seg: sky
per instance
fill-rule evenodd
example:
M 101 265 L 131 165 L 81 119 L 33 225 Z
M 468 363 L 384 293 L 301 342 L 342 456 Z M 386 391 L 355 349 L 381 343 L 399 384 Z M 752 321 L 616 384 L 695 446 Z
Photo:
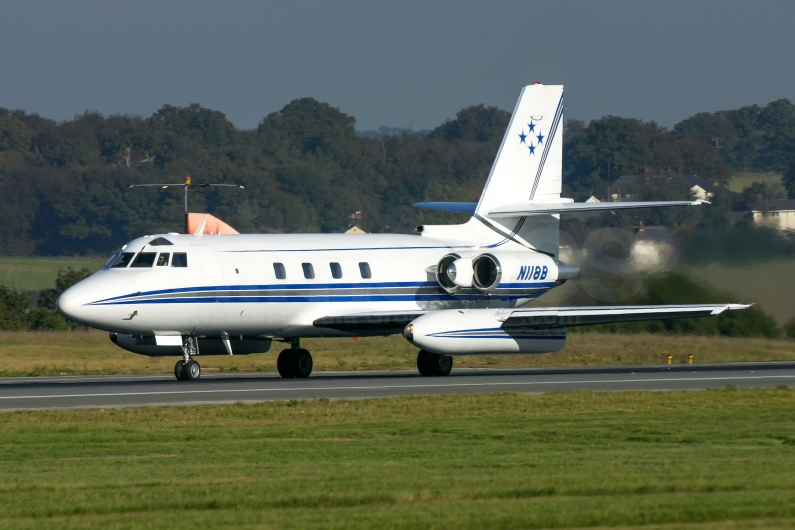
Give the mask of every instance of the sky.
M 149 116 L 165 104 L 184 106 L 194 103 L 223 112 L 237 127 L 250 129 L 295 98 L 312 96 L 356 117 L 359 131 L 381 126 L 432 129 L 468 106 L 482 103 L 512 110 L 522 86 L 536 82 L 565 85 L 567 116 L 587 120 L 609 115 L 654 120 L 667 128 L 698 112 L 723 110 L 785 98 L 795 100 L 795 30 L 795 1 L 676 0 L 524 1 L 415 0 L 235 1 L 0 0 L 0 107 L 20 109 L 63 121 L 85 111 Z

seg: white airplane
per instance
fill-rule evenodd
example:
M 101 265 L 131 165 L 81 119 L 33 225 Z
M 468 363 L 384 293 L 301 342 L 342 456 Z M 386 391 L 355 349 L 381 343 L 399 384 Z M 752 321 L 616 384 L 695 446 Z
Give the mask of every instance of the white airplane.
M 124 349 L 149 356 L 180 355 L 174 371 L 178 380 L 197 380 L 202 372 L 196 358 L 200 355 L 265 353 L 275 339 L 291 345 L 277 356 L 278 372 L 285 378 L 310 376 L 313 364 L 311 353 L 299 346 L 302 337 L 341 337 L 401 334 L 420 349 L 416 362 L 422 376 L 444 376 L 450 374 L 453 355 L 533 353 L 555 352 L 564 348 L 567 327 L 600 323 L 706 316 L 748 307 L 740 304 L 542 308 L 520 308 L 524 304 L 579 274 L 578 269 L 559 261 L 559 214 L 592 210 L 698 205 L 702 201 L 594 203 L 577 203 L 561 197 L 563 86 L 536 84 L 524 87 L 478 203 L 421 203 L 416 205 L 471 215 L 467 222 L 457 225 L 418 226 L 413 234 L 328 234 L 232 235 L 207 233 L 207 220 L 228 226 L 208 215 L 194 233 L 150 235 L 133 240 L 121 248 L 100 271 L 65 291 L 57 301 L 58 310 L 72 321 L 111 332 L 111 340 Z

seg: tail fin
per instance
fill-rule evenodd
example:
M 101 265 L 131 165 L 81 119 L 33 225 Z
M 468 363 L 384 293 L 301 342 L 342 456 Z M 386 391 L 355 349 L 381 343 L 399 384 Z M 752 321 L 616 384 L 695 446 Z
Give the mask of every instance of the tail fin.
M 522 91 L 475 212 L 479 216 L 486 217 L 489 211 L 498 207 L 523 201 L 546 201 L 559 199 L 561 191 L 562 169 L 562 140 L 563 86 L 535 84 L 525 87 Z

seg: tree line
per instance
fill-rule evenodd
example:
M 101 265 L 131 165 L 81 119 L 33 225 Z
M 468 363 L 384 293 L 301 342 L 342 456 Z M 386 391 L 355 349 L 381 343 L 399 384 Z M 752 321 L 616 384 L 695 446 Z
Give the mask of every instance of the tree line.
M 422 223 L 461 222 L 457 215 L 410 208 L 417 201 L 477 201 L 511 114 L 495 107 L 478 105 L 463 109 L 454 117 L 429 132 L 404 131 L 379 137 L 357 134 L 355 118 L 312 98 L 295 99 L 279 111 L 266 115 L 255 130 L 239 130 L 222 113 L 193 104 L 183 108 L 166 104 L 150 117 L 85 113 L 60 123 L 22 110 L 0 109 L 0 255 L 64 255 L 107 254 L 128 240 L 146 233 L 182 231 L 182 195 L 175 190 L 127 189 L 131 183 L 180 182 L 189 174 L 195 182 L 240 183 L 245 190 L 192 188 L 190 210 L 211 212 L 244 232 L 336 232 L 345 230 L 349 213 L 362 211 L 366 230 L 378 232 L 401 231 Z M 722 184 L 736 171 L 773 171 L 785 173 L 789 195 L 795 197 L 795 106 L 784 98 L 762 107 L 755 105 L 732 111 L 696 114 L 667 131 L 653 122 L 610 116 L 589 122 L 567 120 L 564 136 L 564 193 L 568 196 L 605 193 L 608 176 L 633 175 L 666 176 L 665 180 L 648 179 L 641 193 L 644 199 L 689 199 L 689 188 L 680 177 L 691 173 Z M 755 198 L 724 193 L 717 207 L 694 212 L 636 212 L 603 219 L 598 223 L 659 223 L 689 227 L 721 222 L 723 213 Z

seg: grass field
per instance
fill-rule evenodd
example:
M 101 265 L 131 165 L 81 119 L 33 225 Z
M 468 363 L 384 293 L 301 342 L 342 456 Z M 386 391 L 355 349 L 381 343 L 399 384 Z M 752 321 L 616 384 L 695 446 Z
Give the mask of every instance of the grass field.
M 349 401 L 299 401 L 245 405 L 0 413 L 0 525 L 4 528 L 383 528 L 681 528 L 698 529 L 793 528 L 795 518 L 795 389 L 784 389 L 654 393 L 633 392 L 435 396 Z
M 675 364 L 687 362 L 688 355 L 693 354 L 697 362 L 761 361 L 770 360 L 795 360 L 795 341 L 717 337 L 673 336 L 658 334 L 612 334 L 586 333 L 569 335 L 565 349 L 554 354 L 454 357 L 454 368 L 475 367 L 501 368 L 601 364 L 661 364 L 666 362 L 664 351 L 673 355 Z M 0 332 L 0 376 L 27 376 L 69 374 L 126 374 L 171 373 L 176 358 L 151 358 L 130 353 L 112 344 L 105 332 L 87 332 Z M 304 339 L 301 344 L 312 352 L 316 371 L 381 370 L 416 369 L 416 349 L 400 336 L 351 339 Z M 276 356 L 285 345 L 275 343 L 270 352 L 261 355 L 199 357 L 203 370 L 276 372 Z
M 744 267 L 735 267 L 714 263 L 708 265 L 685 268 L 685 274 L 697 278 L 722 291 L 737 295 L 737 302 L 748 303 L 758 303 L 767 312 L 776 319 L 779 324 L 784 324 L 795 317 L 795 260 L 790 259 L 755 263 Z
M 74 269 L 88 268 L 92 272 L 99 270 L 107 260 L 106 258 L 62 257 L 54 258 L 32 257 L 17 258 L 4 257 L 0 259 L 0 284 L 25 290 L 39 290 L 47 288 L 53 288 L 58 270 L 70 266 Z
M 732 177 L 729 183 L 729 189 L 734 192 L 740 192 L 749 187 L 755 182 L 762 182 L 770 185 L 777 184 L 781 184 L 782 177 L 783 175 L 775 173 L 735 173 Z

